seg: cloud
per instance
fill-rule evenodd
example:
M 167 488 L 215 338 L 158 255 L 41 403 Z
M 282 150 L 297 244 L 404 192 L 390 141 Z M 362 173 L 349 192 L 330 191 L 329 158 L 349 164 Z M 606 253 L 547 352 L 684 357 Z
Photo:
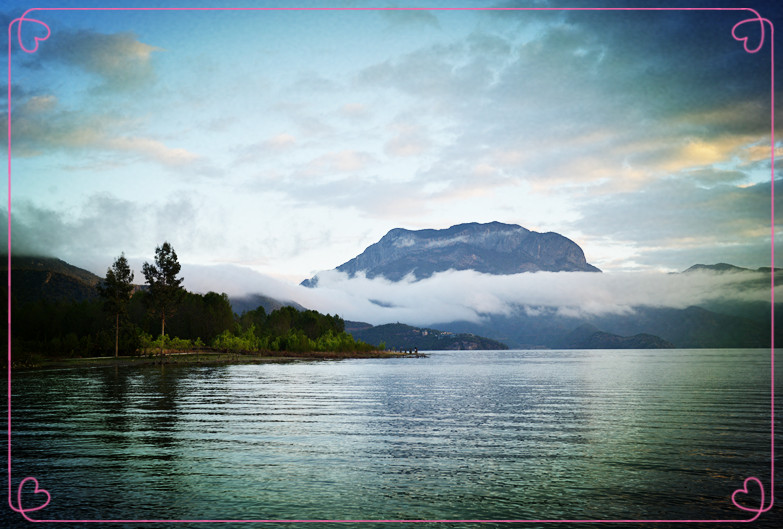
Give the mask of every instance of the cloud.
M 512 37 L 485 29 L 461 41 L 439 42 L 365 69 L 358 75 L 359 84 L 404 95 L 423 117 L 443 120 L 454 134 L 448 145 L 436 152 L 433 167 L 493 167 L 504 174 L 514 174 L 541 185 L 578 186 L 610 180 L 622 187 L 718 163 L 733 163 L 736 158 L 759 159 L 752 147 L 769 134 L 769 70 L 747 54 L 729 34 L 735 18 L 724 13 L 564 13 L 524 13 L 524 17 L 538 23 L 534 39 L 529 28 Z M 387 154 L 422 154 L 419 144 L 400 135 L 387 144 Z
M 297 140 L 295 136 L 287 133 L 281 133 L 264 140 L 253 144 L 233 149 L 237 156 L 233 164 L 240 164 L 255 163 L 267 156 L 284 153 L 289 151 L 297 145 Z
M 381 16 L 388 21 L 390 25 L 395 26 L 429 27 L 430 28 L 441 28 L 438 19 L 433 13 L 427 11 L 395 10 L 385 10 L 380 12 Z
M 301 249 L 311 241 L 281 221 L 275 231 L 257 228 L 284 208 L 308 208 L 295 216 L 310 217 L 314 209 L 335 230 L 355 237 L 356 226 L 338 226 L 330 212 L 348 211 L 369 222 L 361 230 L 400 226 L 434 227 L 474 220 L 502 220 L 524 224 L 538 223 L 561 232 L 580 232 L 583 240 L 611 248 L 630 248 L 624 265 L 683 267 L 721 252 L 736 258 L 747 251 L 745 264 L 759 266 L 769 239 L 762 231 L 769 209 L 762 192 L 739 188 L 758 182 L 769 159 L 769 54 L 748 55 L 731 36 L 731 28 L 744 13 L 586 12 L 509 12 L 444 14 L 422 11 L 366 13 L 387 26 L 388 35 L 406 35 L 399 47 L 350 49 L 374 31 L 340 35 L 340 40 L 319 40 L 319 52 L 280 64 L 274 47 L 248 47 L 239 69 L 207 41 L 164 52 L 131 32 L 111 35 L 88 30 L 58 30 L 34 58 L 47 81 L 64 72 L 63 85 L 14 91 L 14 156 L 59 155 L 28 166 L 64 162 L 85 171 L 100 163 L 144 174 L 147 162 L 184 176 L 215 169 L 197 146 L 235 163 L 215 195 L 255 184 L 252 200 L 281 207 L 241 216 L 236 200 L 210 209 L 218 218 L 241 217 L 231 231 L 255 228 L 248 246 L 270 248 L 277 241 L 302 239 Z M 208 80 L 209 89 L 177 87 L 192 72 Z M 219 116 L 232 125 L 218 133 L 197 126 Z M 77 205 L 75 218 L 58 209 L 65 224 L 79 228 L 80 218 L 92 218 Z M 292 27 L 280 34 L 301 45 L 300 28 Z M 229 47 L 233 36 L 207 33 Z M 156 61 L 171 58 L 169 70 L 156 70 Z M 33 61 L 25 59 L 14 73 L 34 68 Z M 147 87 L 149 98 L 128 90 Z M 183 218 L 190 219 L 194 212 L 182 205 Z M 317 62 L 334 50 L 333 62 Z M 315 239 L 312 243 L 329 247 L 330 241 Z M 204 62 L 213 63 L 205 78 Z M 248 198 L 247 211 L 258 211 Z M 151 170 L 151 178 L 167 173 Z
M 356 121 L 366 120 L 371 114 L 371 112 L 367 105 L 360 103 L 346 103 L 339 108 L 339 114 L 344 117 Z
M 403 157 L 418 156 L 428 151 L 431 147 L 431 142 L 423 128 L 419 126 L 403 124 L 397 124 L 393 128 L 397 133 L 393 138 L 387 141 L 384 147 L 384 151 L 388 156 L 397 157 Z
M 103 141 L 108 124 L 112 121 L 105 115 L 103 119 L 90 114 L 82 115 L 62 109 L 55 96 L 47 94 L 15 99 L 11 126 L 13 154 L 24 156 L 34 156 L 42 154 L 51 149 L 82 149 Z M 7 132 L 3 128 L 2 134 L 5 139 Z M 3 120 L 7 119 L 7 114 L 3 114 Z
M 72 208 L 57 209 L 40 206 L 25 200 L 13 201 L 11 215 L 12 239 L 12 252 L 21 255 L 40 255 L 56 257 L 93 271 L 105 269 L 108 257 L 124 252 L 130 258 L 148 255 L 165 239 L 175 245 L 181 258 L 188 254 L 195 254 L 205 246 L 214 249 L 220 247 L 219 227 L 204 221 L 204 200 L 191 194 L 175 197 L 163 197 L 157 202 L 142 204 L 105 194 L 87 196 L 82 204 Z M 7 210 L 3 209 L 3 231 L 7 234 Z
M 201 160 L 201 157 L 182 148 L 171 148 L 159 141 L 147 138 L 133 137 L 117 137 L 107 139 L 104 144 L 107 149 L 124 152 L 129 152 L 139 154 L 146 158 L 154 160 L 165 166 L 178 168 L 189 166 Z
M 254 271 L 244 266 L 230 265 L 203 265 L 183 263 L 180 276 L 184 278 L 183 286 L 190 291 L 201 293 L 205 293 L 210 291 L 227 294 L 232 297 L 242 297 L 246 295 L 259 293 L 283 301 L 290 301 L 292 294 L 300 288 L 294 285 Z
M 647 266 L 686 267 L 705 260 L 730 262 L 740 266 L 756 267 L 769 262 L 771 247 L 772 194 L 770 182 L 741 187 L 720 183 L 720 174 L 716 182 L 700 171 L 695 178 L 673 178 L 649 184 L 643 192 L 634 191 L 590 198 L 578 205 L 582 217 L 570 224 L 570 231 L 581 231 L 622 244 L 636 247 L 636 261 Z M 713 180 L 709 187 L 702 184 L 705 179 Z M 601 246 L 601 241 L 596 239 L 595 246 Z
M 53 94 L 28 94 L 14 99 L 11 130 L 13 155 L 25 157 L 41 156 L 63 151 L 83 155 L 93 155 L 110 154 L 116 163 L 129 163 L 138 159 L 158 164 L 169 169 L 184 170 L 201 174 L 214 174 L 215 170 L 209 161 L 200 155 L 180 147 L 172 147 L 157 139 L 130 134 L 129 130 L 138 129 L 139 119 L 115 113 L 89 110 L 82 112 L 77 112 L 64 107 Z M 3 127 L 0 138 L 7 139 L 7 131 Z M 2 119 L 8 114 L 1 114 Z
M 329 79 L 318 73 L 310 71 L 301 73 L 297 79 L 286 89 L 286 93 L 303 93 L 301 94 L 317 93 L 321 95 L 332 92 L 336 92 L 342 88 L 339 83 L 331 79 Z
M 462 47 L 458 45 L 448 46 L 439 44 L 428 48 L 423 48 L 407 54 L 397 59 L 390 59 L 378 64 L 366 68 L 358 73 L 356 81 L 360 87 L 376 87 L 391 88 L 415 97 L 427 99 L 430 103 L 443 96 L 454 97 L 458 95 L 457 91 L 461 88 L 465 90 L 467 86 L 457 86 L 453 77 L 453 72 L 459 57 L 462 53 Z
M 312 102 L 306 102 L 290 98 L 286 93 L 285 98 L 272 105 L 271 110 L 278 114 L 282 119 L 289 120 L 298 128 L 297 138 L 302 138 L 308 140 L 314 138 L 334 137 L 336 133 L 336 128 L 322 116 L 320 108 L 312 109 Z
M 363 170 L 371 164 L 375 162 L 375 157 L 370 153 L 347 149 L 337 152 L 333 152 L 321 155 L 307 163 L 302 170 L 302 173 L 308 176 L 312 176 L 321 175 L 330 176 L 335 173 L 350 173 Z
M 343 273 L 332 271 L 320 274 L 318 288 L 285 294 L 301 304 L 324 312 L 338 313 L 346 319 L 379 324 L 397 321 L 422 326 L 460 320 L 479 322 L 490 315 L 510 315 L 519 310 L 531 312 L 554 312 L 576 316 L 594 316 L 631 313 L 637 307 L 659 307 L 680 308 L 718 301 L 769 301 L 769 276 L 761 272 L 718 274 L 703 272 L 683 274 L 669 274 L 646 272 L 630 272 L 610 274 L 536 272 L 504 276 L 484 274 L 472 271 L 450 271 L 436 274 L 430 278 L 416 281 L 411 277 L 396 283 L 380 278 L 368 279 L 360 275 L 350 279 Z
M 66 30 L 59 30 L 39 49 L 38 60 L 56 62 L 77 67 L 86 72 L 97 76 L 102 80 L 101 90 L 124 91 L 146 87 L 154 80 L 154 70 L 151 59 L 153 52 L 164 51 L 159 48 L 140 42 L 134 33 L 122 33 L 108 34 L 85 30 L 70 31 Z

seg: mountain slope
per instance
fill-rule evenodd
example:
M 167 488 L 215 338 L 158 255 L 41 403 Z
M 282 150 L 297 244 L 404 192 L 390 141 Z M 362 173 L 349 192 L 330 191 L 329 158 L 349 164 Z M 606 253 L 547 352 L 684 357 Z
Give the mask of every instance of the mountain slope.
M 583 324 L 569 334 L 566 338 L 564 347 L 574 349 L 650 349 L 673 348 L 673 344 L 656 336 L 644 333 L 640 333 L 633 336 L 622 336 L 601 331 L 593 325 L 587 324 Z
M 235 313 L 240 315 L 245 312 L 254 310 L 262 306 L 267 314 L 286 306 L 290 306 L 299 311 L 304 311 L 308 309 L 297 303 L 292 301 L 284 301 L 260 294 L 249 294 L 242 296 L 230 297 L 230 301 L 232 309 Z
M 557 233 L 538 233 L 516 225 L 493 222 L 485 224 L 473 223 L 456 225 L 446 229 L 438 230 L 430 229 L 413 231 L 399 228 L 391 230 L 378 242 L 370 246 L 360 255 L 337 267 L 337 271 L 346 272 L 351 278 L 361 271 L 369 278 L 381 276 L 393 281 L 398 281 L 411 274 L 418 280 L 446 270 L 473 270 L 484 273 L 502 275 L 539 271 L 578 271 L 601 272 L 597 268 L 587 263 L 583 251 L 576 243 Z M 318 281 L 317 277 L 302 282 L 303 286 L 315 287 Z
M 346 329 L 354 338 L 378 346 L 382 341 L 388 348 L 408 350 L 418 349 L 423 350 L 504 350 L 509 348 L 504 344 L 494 340 L 468 333 L 457 334 L 431 329 L 415 327 L 398 323 L 375 326 L 364 325 L 354 322 L 346 322 Z
M 94 298 L 98 296 L 97 286 L 102 278 L 86 270 L 76 267 L 56 258 L 16 256 L 11 256 L 11 290 L 12 298 L 15 302 L 22 303 L 40 300 L 55 301 L 81 301 Z M 2 272 L 7 273 L 7 256 L 2 256 Z

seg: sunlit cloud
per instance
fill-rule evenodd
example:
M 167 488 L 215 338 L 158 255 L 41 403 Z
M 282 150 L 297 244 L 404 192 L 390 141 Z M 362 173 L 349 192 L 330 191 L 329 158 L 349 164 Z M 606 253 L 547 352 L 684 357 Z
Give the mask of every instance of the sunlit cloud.
M 151 60 L 152 53 L 164 51 L 163 49 L 140 42 L 135 34 L 128 32 L 108 34 L 87 30 L 78 30 L 74 31 L 60 30 L 57 34 L 57 46 L 42 46 L 38 54 L 38 59 L 42 61 L 55 61 L 78 67 L 86 72 L 97 75 L 102 81 L 101 89 L 116 90 L 124 90 L 140 88 L 148 85 L 154 75 Z
M 185 149 L 179 148 L 171 148 L 159 141 L 146 138 L 130 137 L 118 137 L 105 140 L 105 147 L 110 150 L 125 151 L 139 154 L 143 156 L 154 160 L 166 166 L 177 167 L 187 166 L 199 161 L 201 157 Z

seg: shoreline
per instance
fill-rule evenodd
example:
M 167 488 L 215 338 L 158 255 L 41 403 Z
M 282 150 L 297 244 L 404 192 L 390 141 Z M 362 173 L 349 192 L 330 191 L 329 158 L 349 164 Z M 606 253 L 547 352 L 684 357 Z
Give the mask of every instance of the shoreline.
M 120 367 L 156 365 L 163 366 L 196 365 L 227 365 L 277 363 L 288 363 L 300 361 L 314 361 L 385 358 L 418 358 L 427 356 L 420 353 L 408 353 L 388 351 L 353 352 L 308 352 L 304 353 L 288 352 L 280 352 L 242 353 L 238 354 L 213 351 L 188 351 L 150 356 L 118 356 L 75 358 L 56 358 L 38 357 L 31 363 L 12 363 L 11 370 L 33 370 L 47 368 Z

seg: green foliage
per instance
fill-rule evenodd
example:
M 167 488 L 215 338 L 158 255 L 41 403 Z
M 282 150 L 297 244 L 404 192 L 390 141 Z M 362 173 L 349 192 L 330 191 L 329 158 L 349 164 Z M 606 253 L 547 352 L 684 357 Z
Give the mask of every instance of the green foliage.
M 149 307 L 154 314 L 161 318 L 161 335 L 165 335 L 165 326 L 166 318 L 173 315 L 185 294 L 185 290 L 181 285 L 183 278 L 177 277 L 181 268 L 175 251 L 168 242 L 164 242 L 162 246 L 156 248 L 155 264 L 144 263 L 142 271 L 149 287 Z
M 119 340 L 121 317 L 125 315 L 128 303 L 133 291 L 133 280 L 134 276 L 123 253 L 115 261 L 112 267 L 108 269 L 103 284 L 98 286 L 99 293 L 104 299 L 104 310 L 115 315 L 115 356 L 118 356 L 119 346 Z
M 17 356 L 26 352 L 57 356 L 96 356 L 114 349 L 114 333 L 109 334 L 106 330 L 114 325 L 114 322 L 104 310 L 100 299 L 73 303 L 63 302 L 51 302 L 44 300 L 22 304 L 12 304 L 12 356 Z M 119 347 L 123 348 L 127 346 L 122 340 Z
M 375 348 L 365 343 L 355 341 L 350 334 L 344 332 L 344 321 L 337 316 L 326 315 L 310 310 L 301 312 L 291 307 L 283 307 L 267 315 L 261 306 L 253 311 L 246 312 L 238 320 L 238 328 L 233 332 L 226 330 L 213 341 L 213 348 L 230 353 L 270 351 L 299 353 L 314 352 L 348 352 L 371 351 Z
M 227 295 L 210 292 L 204 295 L 185 291 L 181 286 L 182 279 L 177 277 L 180 267 L 175 253 L 167 242 L 162 247 L 156 248 L 156 265 L 145 263 L 144 272 L 149 288 L 133 292 L 131 272 L 123 255 L 116 259 L 100 289 L 102 297 L 80 302 L 53 302 L 42 300 L 25 304 L 12 303 L 12 349 L 13 361 L 27 362 L 32 353 L 66 357 L 102 356 L 109 353 L 161 355 L 181 351 L 199 350 L 209 347 L 232 354 L 268 352 L 344 352 L 371 351 L 375 347 L 354 340 L 344 329 L 346 323 L 338 316 L 324 315 L 312 310 L 299 311 L 292 307 L 284 307 L 267 314 L 262 306 L 236 317 L 233 312 Z
M 98 292 L 104 300 L 104 308 L 111 314 L 124 314 L 133 291 L 133 282 L 134 276 L 123 253 L 116 259 L 111 268 L 107 269 L 106 276 L 102 284 L 98 285 Z
M 247 329 L 251 326 L 255 326 L 257 328 L 264 328 L 267 323 L 267 315 L 263 306 L 260 306 L 253 310 L 245 312 L 239 317 L 238 321 L 242 329 Z
M 176 313 L 167 322 L 167 328 L 171 334 L 191 339 L 202 338 L 206 343 L 210 343 L 224 330 L 233 328 L 235 324 L 235 316 L 233 312 L 227 295 L 210 292 L 204 295 L 186 292 Z
M 139 341 L 142 354 L 152 355 L 159 354 L 157 355 L 167 354 L 173 352 L 186 352 L 193 349 L 194 343 L 190 340 L 177 337 L 171 337 L 167 335 L 161 335 L 153 339 L 151 335 L 147 333 L 141 332 Z

